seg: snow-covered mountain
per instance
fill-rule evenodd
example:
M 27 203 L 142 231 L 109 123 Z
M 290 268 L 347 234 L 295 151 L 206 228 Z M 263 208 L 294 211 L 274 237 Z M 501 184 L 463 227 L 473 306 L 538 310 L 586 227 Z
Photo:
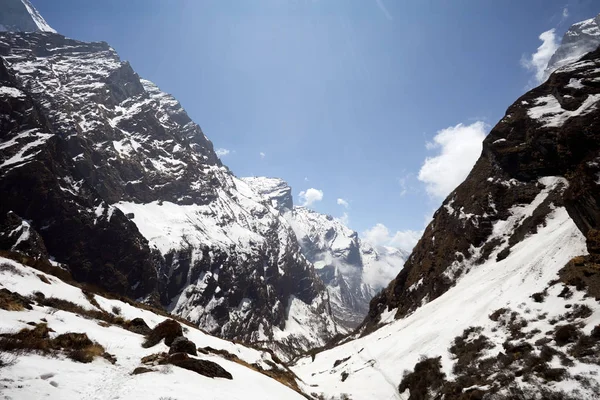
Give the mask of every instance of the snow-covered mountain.
M 383 288 L 378 278 L 383 270 L 399 272 L 407 257 L 403 251 L 389 247 L 374 246 L 360 239 L 357 233 L 344 225 L 342 221 L 331 216 L 318 213 L 305 207 L 293 205 L 291 186 L 279 178 L 253 177 L 242 179 L 248 184 L 282 214 L 294 231 L 305 257 L 313 263 L 318 274 L 327 287 L 333 314 L 342 325 L 351 330 L 361 323 L 368 310 L 369 302 L 377 292 Z
M 345 339 L 336 347 L 297 361 L 293 369 L 312 390 L 325 398 L 378 399 L 549 399 L 590 400 L 600 398 L 600 289 L 600 85 L 600 48 L 575 62 L 561 67 L 543 84 L 519 98 L 485 139 L 482 154 L 469 175 L 443 202 L 398 276 L 371 303 L 369 314 L 357 335 Z
M 262 342 L 278 350 L 294 353 L 322 345 L 339 332 L 330 310 L 327 290 L 304 255 L 288 222 L 269 204 L 223 166 L 200 127 L 190 119 L 179 103 L 152 83 L 139 78 L 127 62 L 123 62 L 107 43 L 84 43 L 49 32 L 30 33 L 0 32 L 0 189 L 4 196 L 0 206 L 0 248 L 53 259 L 67 266 L 76 280 L 97 285 L 109 291 L 162 305 L 218 336 L 255 343 Z
M 548 78 L 552 72 L 565 65 L 575 62 L 584 55 L 596 49 L 600 44 L 600 13 L 598 16 L 572 25 L 563 37 L 560 46 L 550 59 L 544 75 L 544 81 Z
M 50 27 L 44 19 L 28 0 L 0 0 L 0 31 L 33 32 L 46 32 L 57 33 L 54 29 Z

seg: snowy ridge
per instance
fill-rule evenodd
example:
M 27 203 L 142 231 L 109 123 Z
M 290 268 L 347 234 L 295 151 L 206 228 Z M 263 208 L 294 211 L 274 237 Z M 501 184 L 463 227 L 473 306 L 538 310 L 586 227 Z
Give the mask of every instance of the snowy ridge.
M 231 373 L 234 379 L 209 378 L 175 366 L 165 365 L 150 367 L 155 371 L 139 375 L 130 374 L 138 367 L 143 366 L 141 359 L 148 355 L 169 351 L 169 347 L 162 342 L 150 348 L 142 348 L 143 336 L 125 329 L 60 309 L 34 304 L 31 310 L 11 311 L 0 309 L 0 333 L 12 333 L 33 327 L 26 322 L 45 323 L 51 330 L 51 339 L 65 333 L 84 333 L 92 340 L 100 344 L 117 359 L 114 364 L 100 357 L 87 364 L 76 362 L 63 355 L 47 356 L 35 352 L 18 354 L 13 364 L 2 366 L 0 381 L 3 395 L 9 398 L 37 399 L 43 396 L 68 400 L 91 399 L 106 400 L 118 398 L 140 399 L 155 398 L 176 398 L 180 400 L 203 398 L 219 400 L 248 399 L 304 399 L 305 397 L 259 371 L 285 371 L 285 367 L 277 363 L 268 352 L 250 348 L 211 336 L 188 326 L 184 326 L 184 335 L 199 348 L 209 347 L 218 351 L 224 351 L 237 357 L 242 362 L 236 362 L 215 353 L 204 354 L 191 358 L 212 361 Z M 56 298 L 72 302 L 88 310 L 105 310 L 126 320 L 141 318 L 152 328 L 167 318 L 120 301 L 92 294 L 95 304 L 78 288 L 65 283 L 53 276 L 38 271 L 6 258 L 0 258 L 0 275 L 1 289 L 11 291 L 27 297 L 42 294 L 47 298 Z M 0 352 L 4 360 L 10 359 L 10 353 Z

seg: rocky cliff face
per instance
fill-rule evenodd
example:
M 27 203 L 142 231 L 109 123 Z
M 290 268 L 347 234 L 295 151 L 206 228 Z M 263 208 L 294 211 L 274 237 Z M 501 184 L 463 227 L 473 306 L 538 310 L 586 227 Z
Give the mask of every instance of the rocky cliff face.
M 161 304 L 216 335 L 251 342 L 275 342 L 274 348 L 292 353 L 320 345 L 338 332 L 330 312 L 327 290 L 301 252 L 289 223 L 268 203 L 222 165 L 208 139 L 174 98 L 160 91 L 153 83 L 142 79 L 105 43 L 84 43 L 51 33 L 28 33 L 0 32 L 0 189 L 4 195 L 0 207 L 0 244 L 3 249 L 50 257 L 67 266 L 77 280 L 93 283 L 110 291 Z
M 348 329 L 353 329 L 360 324 L 367 312 L 369 301 L 382 287 L 376 277 L 381 273 L 381 269 L 400 271 L 407 256 L 403 251 L 393 248 L 374 246 L 361 240 L 356 232 L 344 225 L 339 219 L 313 211 L 305 207 L 293 206 L 291 188 L 283 180 L 275 178 L 253 177 L 254 178 L 242 178 L 277 209 L 292 228 L 304 255 L 315 267 L 316 271 L 328 290 L 333 314 L 339 323 Z
M 600 126 L 600 50 L 587 55 L 579 61 L 560 68 L 544 84 L 524 95 L 508 108 L 505 116 L 494 128 L 485 140 L 482 155 L 465 181 L 449 195 L 430 223 L 401 272 L 382 294 L 372 301 L 364 328 L 373 328 L 385 310 L 393 310 L 397 318 L 407 316 L 423 305 L 442 295 L 458 281 L 489 260 L 501 261 L 511 254 L 512 248 L 546 224 L 547 216 L 557 208 L 564 207 L 584 236 L 600 226 L 600 191 L 598 187 L 600 140 L 598 133 Z M 561 181 L 551 180 L 547 177 L 561 177 Z

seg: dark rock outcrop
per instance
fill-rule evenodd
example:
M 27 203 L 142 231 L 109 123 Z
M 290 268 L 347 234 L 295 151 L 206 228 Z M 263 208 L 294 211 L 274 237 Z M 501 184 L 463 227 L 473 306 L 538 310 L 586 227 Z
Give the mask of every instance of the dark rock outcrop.
M 234 377 L 230 373 L 218 364 L 211 361 L 198 359 L 189 357 L 186 353 L 178 353 L 169 356 L 166 362 L 175 366 L 189 370 L 210 378 L 222 378 L 231 380 Z
M 196 346 L 193 342 L 186 338 L 182 336 L 175 338 L 171 345 L 170 344 L 169 354 L 180 353 L 184 353 L 195 356 L 197 355 L 197 351 Z
M 154 346 L 164 339 L 164 345 L 171 346 L 175 339 L 183 336 L 183 331 L 181 325 L 177 322 L 171 319 L 168 319 L 158 324 L 148 335 L 147 333 L 146 339 L 142 346 L 145 348 L 153 347 Z

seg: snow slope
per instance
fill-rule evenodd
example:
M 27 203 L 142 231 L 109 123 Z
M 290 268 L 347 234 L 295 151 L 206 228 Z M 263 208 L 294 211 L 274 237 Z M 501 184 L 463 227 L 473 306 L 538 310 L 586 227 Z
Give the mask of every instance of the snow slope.
M 14 365 L 0 368 L 0 391 L 5 399 L 27 399 L 58 398 L 68 400 L 90 399 L 109 400 L 118 398 L 137 399 L 151 399 L 172 398 L 180 400 L 201 398 L 218 400 L 247 399 L 305 399 L 301 395 L 273 379 L 243 365 L 215 355 L 201 355 L 200 358 L 216 362 L 233 375 L 233 380 L 218 378 L 209 378 L 175 366 L 160 366 L 159 371 L 138 375 L 129 375 L 139 365 L 142 357 L 159 352 L 168 351 L 168 347 L 162 342 L 148 349 L 142 348 L 143 336 L 123 329 L 117 326 L 100 326 L 98 321 L 65 311 L 34 305 L 33 310 L 15 311 L 0 310 L 0 333 L 12 333 L 24 328 L 31 328 L 26 322 L 45 320 L 50 328 L 54 330 L 52 337 L 69 332 L 86 333 L 90 339 L 99 343 L 118 360 L 114 365 L 99 357 L 89 364 L 77 363 L 63 356 L 49 357 L 31 353 L 18 354 Z M 73 302 L 87 309 L 95 309 L 79 288 L 71 286 L 50 275 L 45 274 L 8 259 L 0 257 L 0 287 L 27 296 L 39 291 L 47 297 L 55 297 Z M 197 347 L 209 346 L 218 350 L 225 350 L 249 364 L 255 364 L 266 370 L 280 367 L 275 364 L 270 354 L 211 336 L 200 331 L 186 326 L 184 330 L 186 337 L 195 343 Z M 96 295 L 95 299 L 103 310 L 111 310 L 118 306 L 120 316 L 126 319 L 143 318 L 151 328 L 167 318 L 116 300 L 112 300 Z M 44 283 L 38 276 L 44 276 L 50 283 Z
M 372 399 L 407 399 L 409 394 L 399 394 L 398 387 L 404 370 L 411 370 L 422 356 L 436 357 L 441 355 L 444 372 L 452 377 L 452 360 L 448 351 L 453 339 L 461 334 L 467 327 L 476 326 L 484 327 L 484 333 L 493 340 L 495 347 L 488 353 L 503 351 L 502 346 L 508 335 L 506 331 L 498 330 L 488 316 L 492 311 L 505 307 L 523 312 L 531 318 L 527 331 L 541 330 L 539 336 L 552 328 L 548 321 L 561 315 L 568 303 L 586 304 L 595 311 L 584 321 L 587 331 L 600 322 L 600 306 L 592 299 L 585 299 L 581 291 L 569 300 L 557 297 L 562 287 L 552 287 L 549 297 L 552 299 L 539 304 L 530 297 L 533 293 L 538 292 L 557 276 L 557 272 L 572 258 L 586 253 L 585 239 L 568 215 L 563 207 L 555 209 L 547 219 L 546 226 L 514 247 L 507 259 L 497 262 L 493 254 L 484 264 L 467 266 L 471 271 L 459 280 L 456 285 L 440 297 L 422 306 L 409 316 L 400 320 L 393 320 L 394 309 L 385 313 L 382 319 L 383 327 L 364 337 L 357 338 L 330 350 L 318 354 L 313 362 L 309 356 L 297 362 L 293 369 L 314 391 L 321 392 L 328 398 L 338 398 L 343 393 L 348 394 L 353 400 Z M 600 372 L 600 366 L 576 363 L 572 370 L 592 378 Z M 500 236 L 509 234 L 511 227 L 500 221 L 494 228 Z M 571 379 L 565 382 L 546 384 L 565 390 L 577 385 Z M 590 392 L 583 392 L 580 399 L 596 399 Z M 547 319 L 536 320 L 535 316 L 548 313 Z M 334 368 L 334 362 L 351 357 Z M 342 382 L 341 373 L 347 373 L 348 377 Z

